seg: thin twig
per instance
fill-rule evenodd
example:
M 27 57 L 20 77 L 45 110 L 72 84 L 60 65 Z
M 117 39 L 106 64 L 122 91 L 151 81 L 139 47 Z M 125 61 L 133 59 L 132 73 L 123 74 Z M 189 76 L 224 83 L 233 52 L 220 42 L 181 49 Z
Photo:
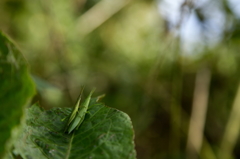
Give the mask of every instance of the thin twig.
M 85 14 L 81 15 L 77 21 L 76 29 L 79 34 L 84 37 L 85 36 L 93 31 L 101 25 L 111 17 L 127 5 L 131 0 L 113 0 L 115 1 L 109 0 L 102 0 L 86 12 Z
M 233 105 L 228 122 L 227 123 L 223 137 L 220 147 L 219 154 L 218 153 L 220 159 L 226 159 L 231 158 L 232 152 L 235 146 L 239 135 L 240 125 L 240 83 L 238 87 L 238 88 L 234 101 Z
M 205 68 L 200 70 L 197 73 L 193 100 L 193 104 L 191 116 L 190 120 L 188 136 L 187 145 L 187 153 L 188 157 L 192 159 L 197 157 L 200 153 L 202 147 L 204 126 L 205 124 L 206 115 L 208 103 L 209 92 L 209 88 L 211 76 L 209 69 Z

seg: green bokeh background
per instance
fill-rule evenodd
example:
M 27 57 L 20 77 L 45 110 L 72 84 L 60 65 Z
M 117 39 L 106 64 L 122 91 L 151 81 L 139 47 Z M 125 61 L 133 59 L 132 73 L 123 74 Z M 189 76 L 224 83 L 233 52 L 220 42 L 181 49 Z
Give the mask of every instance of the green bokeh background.
M 223 31 L 222 41 L 210 47 L 202 46 L 200 52 L 197 46 L 192 56 L 186 56 L 181 46 L 181 39 L 173 34 L 167 26 L 167 20 L 159 14 L 158 5 L 160 1 L 147 0 L 131 1 L 118 0 L 114 2 L 101 0 L 49 0 L 37 0 L 33 1 L 27 0 L 0 0 L 0 29 L 7 34 L 18 44 L 29 63 L 33 79 L 37 85 L 38 94 L 34 97 L 33 102 L 39 101 L 41 105 L 47 109 L 54 107 L 72 107 L 83 84 L 88 93 L 93 87 L 97 87 L 96 95 L 107 94 L 103 101 L 109 107 L 114 107 L 127 113 L 132 119 L 135 132 L 135 140 L 138 159 L 185 158 L 188 127 L 191 113 L 196 74 L 203 68 L 207 68 L 211 73 L 211 77 L 206 122 L 204 129 L 204 138 L 208 146 L 203 145 L 201 156 L 208 156 L 207 149 L 216 155 L 219 149 L 229 118 L 239 81 L 239 69 L 240 65 L 239 46 L 240 39 L 239 20 L 228 5 L 225 0 L 216 2 L 223 6 L 222 11 L 227 18 L 226 25 Z M 231 158 L 240 158 L 240 143 L 237 139 L 234 149 L 230 153 Z M 201 14 L 204 7 L 194 11 L 203 25 L 208 16 Z M 231 21 L 231 26 L 227 25 Z

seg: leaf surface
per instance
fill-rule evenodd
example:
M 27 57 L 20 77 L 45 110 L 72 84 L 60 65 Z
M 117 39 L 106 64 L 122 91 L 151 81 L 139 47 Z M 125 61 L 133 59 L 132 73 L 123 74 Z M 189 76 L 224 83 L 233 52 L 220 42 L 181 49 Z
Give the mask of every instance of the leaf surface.
M 23 108 L 28 102 L 34 94 L 34 85 L 30 77 L 26 61 L 20 52 L 17 48 L 4 34 L 0 32 L 0 109 L 1 107 L 0 116 L 0 159 L 4 152 L 6 142 L 10 137 L 12 128 L 20 123 L 20 119 L 23 112 Z
M 46 158 L 51 159 L 136 159 L 136 154 L 133 141 L 134 135 L 131 121 L 127 114 L 115 109 L 107 107 L 93 99 L 92 98 L 88 111 L 82 124 L 78 129 L 69 134 L 63 132 L 68 120 L 61 121 L 71 114 L 72 109 L 68 108 L 54 108 L 50 110 L 43 110 L 37 104 L 27 110 L 26 122 L 20 136 L 15 145 L 13 152 L 16 156 L 19 155 L 23 158 L 27 158 L 42 159 Z

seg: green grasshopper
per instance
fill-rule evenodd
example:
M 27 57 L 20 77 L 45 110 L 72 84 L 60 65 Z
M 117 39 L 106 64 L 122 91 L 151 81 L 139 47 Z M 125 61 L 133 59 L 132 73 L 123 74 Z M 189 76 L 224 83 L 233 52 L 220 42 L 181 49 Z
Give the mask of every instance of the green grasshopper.
M 82 90 L 79 97 L 74 109 L 73 110 L 71 114 L 67 123 L 67 125 L 65 131 L 67 131 L 69 135 L 73 130 L 77 129 L 76 130 L 80 127 L 80 126 L 83 121 L 89 105 L 91 98 L 92 95 L 95 90 L 95 89 L 90 92 L 90 93 L 83 103 L 80 106 L 81 97 L 83 90 L 82 88 Z

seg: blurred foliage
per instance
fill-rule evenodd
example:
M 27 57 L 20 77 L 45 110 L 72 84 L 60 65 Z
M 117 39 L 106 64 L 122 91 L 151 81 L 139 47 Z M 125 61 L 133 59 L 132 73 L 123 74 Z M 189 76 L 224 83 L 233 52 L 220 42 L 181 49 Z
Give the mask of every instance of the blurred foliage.
M 117 6 L 106 0 L 99 1 L 95 0 L 48 1 L 44 0 L 31 1 L 25 0 L 1 0 L 0 5 L 0 29 L 7 33 L 19 44 L 31 66 L 31 71 L 37 84 L 39 92 L 34 101 L 39 101 L 44 107 L 49 108 L 56 106 L 71 106 L 76 98 L 82 85 L 89 90 L 93 87 L 97 87 L 98 94 L 106 93 L 104 102 L 129 114 L 133 122 L 136 135 L 135 139 L 138 159 L 157 158 L 184 158 L 186 151 L 186 144 L 188 136 L 188 126 L 192 108 L 196 73 L 203 68 L 208 68 L 211 73 L 211 78 L 208 103 L 203 146 L 200 156 L 206 156 L 210 150 L 213 156 L 217 156 L 229 117 L 239 82 L 239 71 L 240 66 L 239 45 L 240 40 L 239 23 L 239 18 L 227 0 L 213 1 L 220 9 L 225 18 L 225 23 L 221 30 L 221 38 L 213 46 L 209 40 L 210 34 L 208 29 L 212 27 L 209 22 L 212 17 L 210 1 L 206 1 L 205 5 L 197 6 L 186 0 L 181 4 L 179 10 L 187 8 L 192 12 L 184 12 L 180 18 L 189 14 L 195 14 L 202 29 L 202 34 L 206 36 L 202 44 L 197 44 L 191 55 L 187 56 L 182 48 L 182 41 L 181 36 L 177 36 L 175 32 L 181 29 L 182 20 L 174 27 L 170 24 L 169 20 L 160 15 L 158 6 L 162 1 L 143 0 L 139 1 L 116 1 Z M 240 158 L 238 140 L 236 146 L 232 153 L 232 158 Z
M 1 145 L 0 146 L 0 157 L 2 157 L 5 149 L 6 144 L 11 135 L 13 128 L 20 124 L 20 120 L 23 113 L 23 109 L 27 107 L 26 106 L 33 96 L 35 91 L 33 82 L 30 77 L 27 63 L 26 61 L 16 46 L 4 35 L 0 31 L 0 81 L 1 79 L 0 86 L 0 91 L 1 89 L 0 96 L 1 105 L 0 118 L 0 137 L 1 135 L 0 141 Z

